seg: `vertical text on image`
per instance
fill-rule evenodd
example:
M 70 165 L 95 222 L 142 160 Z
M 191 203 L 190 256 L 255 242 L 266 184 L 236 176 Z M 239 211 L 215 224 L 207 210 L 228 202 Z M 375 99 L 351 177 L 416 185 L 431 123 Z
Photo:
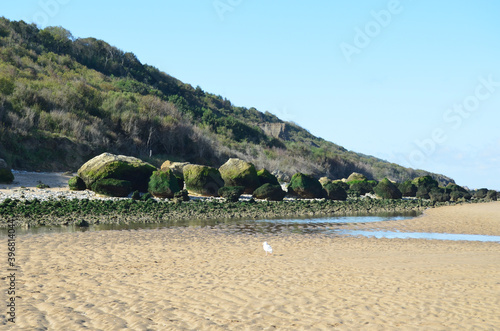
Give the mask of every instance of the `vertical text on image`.
M 11 323 L 15 323 L 16 313 L 16 274 L 17 270 L 16 263 L 16 231 L 13 220 L 8 220 L 7 253 L 7 271 L 8 275 L 7 278 L 9 282 L 8 283 L 7 293 L 8 297 L 7 304 L 7 320 Z

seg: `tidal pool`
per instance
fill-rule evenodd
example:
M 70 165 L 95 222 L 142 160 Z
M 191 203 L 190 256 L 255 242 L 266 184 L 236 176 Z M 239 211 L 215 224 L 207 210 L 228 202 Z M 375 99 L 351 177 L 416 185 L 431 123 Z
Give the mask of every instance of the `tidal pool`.
M 341 230 L 336 232 L 342 235 L 373 237 L 378 238 L 401 239 L 417 239 L 440 240 L 465 241 L 496 242 L 500 242 L 500 236 L 479 235 L 467 234 L 434 233 L 412 233 L 392 231 L 374 231 L 352 230 Z

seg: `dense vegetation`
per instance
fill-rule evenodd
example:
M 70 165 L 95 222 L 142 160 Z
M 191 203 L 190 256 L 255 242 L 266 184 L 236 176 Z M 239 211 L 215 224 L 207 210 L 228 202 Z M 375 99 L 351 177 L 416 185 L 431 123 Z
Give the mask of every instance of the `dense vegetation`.
M 166 159 L 189 161 L 218 167 L 230 157 L 236 157 L 254 163 L 257 169 L 265 168 L 271 171 L 280 171 L 290 177 L 297 172 L 333 178 L 345 178 L 353 172 L 359 172 L 371 179 L 381 180 L 386 177 L 399 182 L 428 174 L 424 171 L 405 168 L 376 158 L 352 152 L 332 143 L 316 137 L 294 123 L 284 122 L 268 112 L 263 113 L 253 108 L 238 107 L 222 96 L 212 94 L 186 84 L 151 66 L 142 64 L 134 54 L 122 51 L 101 40 L 90 38 L 73 38 L 70 32 L 61 27 L 38 28 L 34 25 L 0 18 L 0 158 L 4 158 L 12 168 L 30 170 L 75 170 L 88 159 L 103 152 L 135 156 L 147 160 L 157 166 Z M 443 185 L 453 181 L 444 176 L 432 174 Z

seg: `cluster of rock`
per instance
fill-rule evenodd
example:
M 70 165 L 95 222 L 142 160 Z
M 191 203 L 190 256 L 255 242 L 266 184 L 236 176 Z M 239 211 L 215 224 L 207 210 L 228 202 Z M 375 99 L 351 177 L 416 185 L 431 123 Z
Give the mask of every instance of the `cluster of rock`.
M 99 194 L 108 196 L 125 197 L 135 191 L 135 197 L 141 192 L 147 192 L 154 197 L 163 198 L 173 198 L 181 201 L 189 199 L 187 194 L 205 196 L 222 197 L 230 201 L 237 201 L 242 194 L 251 194 L 254 198 L 280 202 L 286 195 L 293 198 L 310 199 L 322 198 L 334 200 L 346 200 L 348 196 L 359 196 L 369 194 L 386 199 L 400 199 L 404 196 L 414 196 L 442 201 L 464 199 L 470 199 L 470 193 L 458 185 L 453 184 L 446 188 L 439 188 L 436 181 L 429 176 L 419 177 L 413 180 L 398 184 L 386 179 L 379 182 L 367 179 L 363 174 L 353 173 L 346 179 L 333 181 L 325 177 L 318 180 L 309 175 L 298 173 L 292 177 L 287 187 L 287 192 L 283 190 L 276 176 L 265 169 L 257 170 L 253 164 L 233 157 L 218 168 L 184 162 L 165 161 L 159 169 L 148 163 L 133 157 L 103 153 L 85 163 L 78 171 L 77 175 L 68 182 L 71 190 L 80 190 L 89 189 Z

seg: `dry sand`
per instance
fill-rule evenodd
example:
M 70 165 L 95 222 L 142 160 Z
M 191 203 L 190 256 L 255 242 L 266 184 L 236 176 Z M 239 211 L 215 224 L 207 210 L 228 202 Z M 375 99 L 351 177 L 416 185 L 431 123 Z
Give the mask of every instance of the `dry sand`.
M 402 239 L 381 239 L 292 234 L 267 235 L 230 234 L 223 228 L 177 228 L 173 229 L 67 233 L 18 236 L 16 243 L 19 267 L 17 274 L 17 315 L 15 330 L 269 330 L 274 329 L 295 330 L 333 329 L 346 330 L 493 330 L 500 328 L 500 243 L 492 243 Z M 390 229 L 415 229 L 461 233 L 497 234 L 500 227 L 500 202 L 433 209 L 414 221 L 393 222 Z M 268 241 L 273 247 L 275 254 L 266 257 L 262 247 L 262 241 Z M 5 306 L 0 312 L 0 328 L 5 327 Z M 1 256 L 6 256 L 4 242 L 0 248 Z

